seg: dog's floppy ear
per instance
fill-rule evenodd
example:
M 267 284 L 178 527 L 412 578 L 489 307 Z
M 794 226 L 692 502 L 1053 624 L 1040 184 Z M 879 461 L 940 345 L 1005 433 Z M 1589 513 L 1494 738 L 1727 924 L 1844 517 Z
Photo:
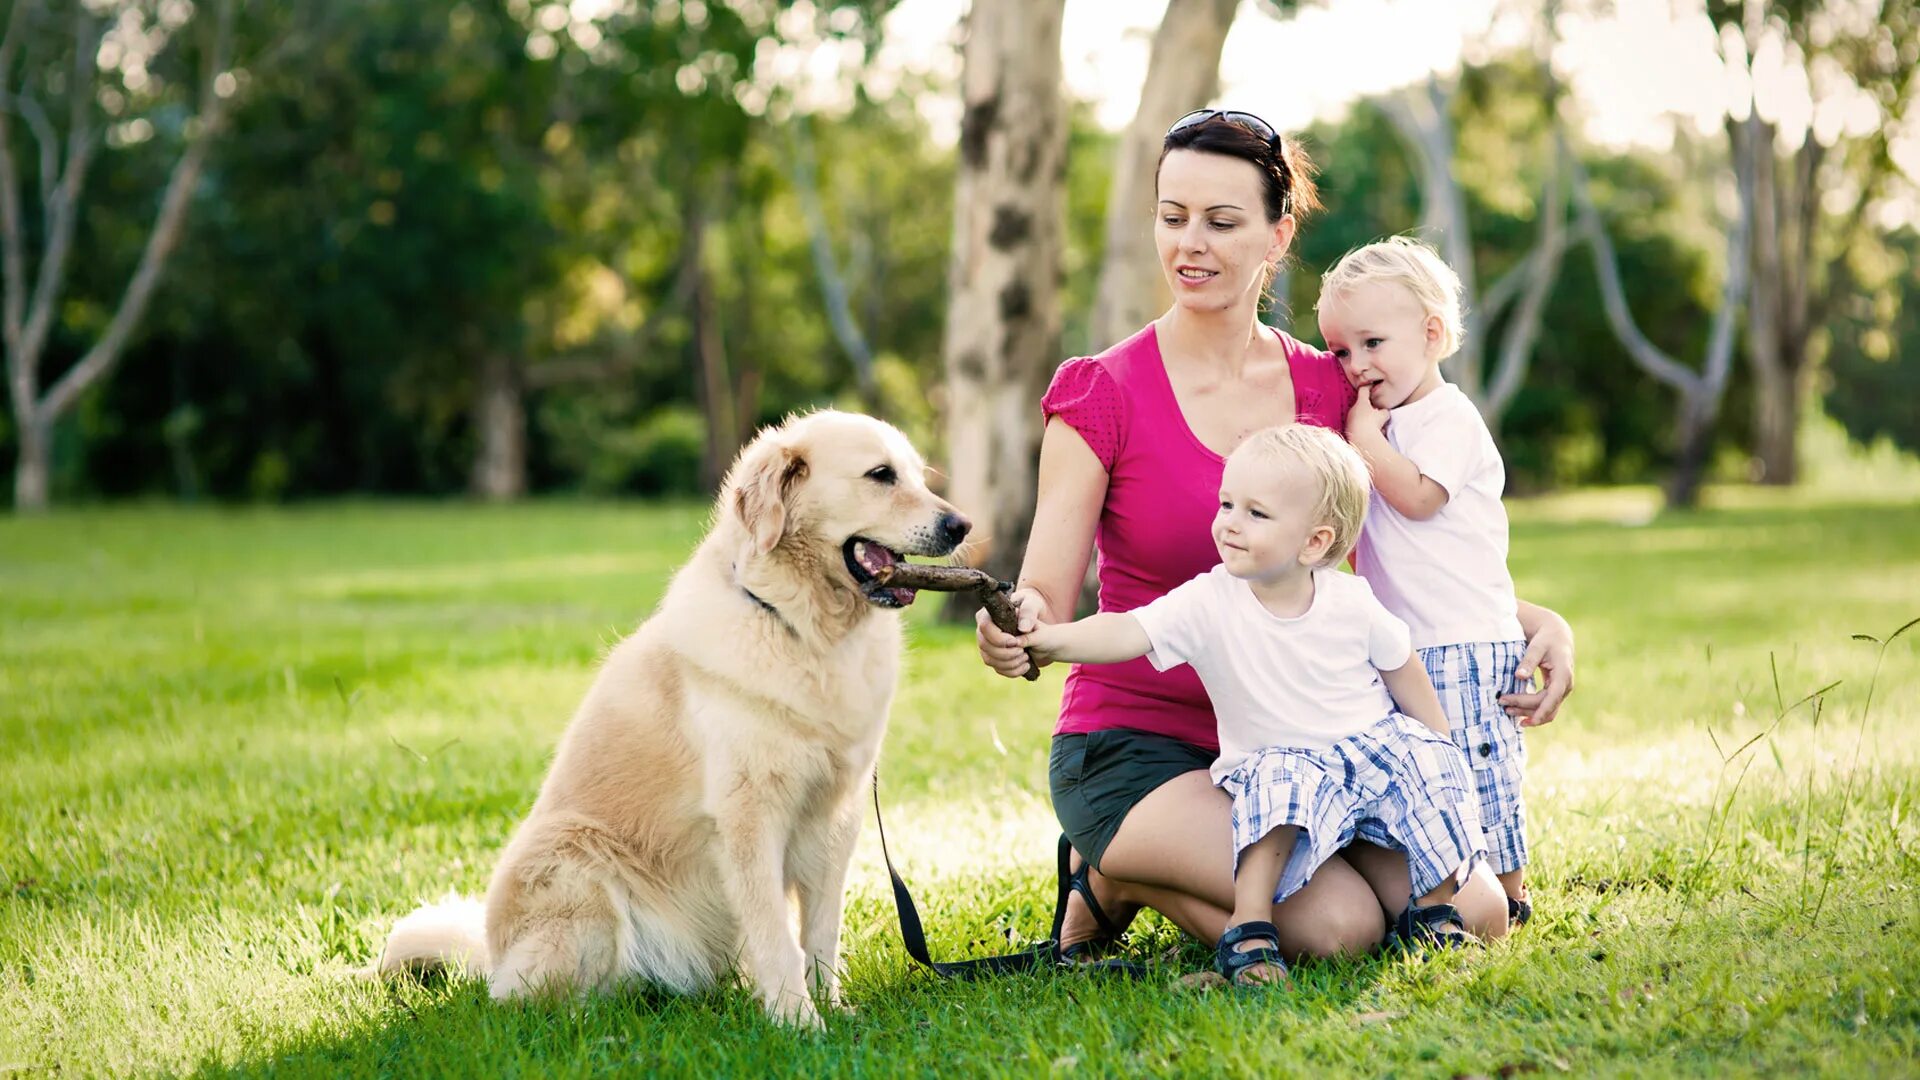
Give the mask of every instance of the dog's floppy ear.
M 759 554 L 768 554 L 784 535 L 787 523 L 787 502 L 798 482 L 806 476 L 808 465 L 799 450 L 775 437 L 769 437 L 750 447 L 736 467 L 734 474 L 732 504 L 734 511 L 749 531 Z

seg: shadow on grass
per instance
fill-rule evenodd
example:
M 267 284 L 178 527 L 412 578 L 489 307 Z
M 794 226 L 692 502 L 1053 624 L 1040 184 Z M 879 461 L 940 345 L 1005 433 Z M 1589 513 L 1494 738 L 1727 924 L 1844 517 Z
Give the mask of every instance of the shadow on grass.
M 684 998 L 638 984 L 576 1002 L 492 1002 L 481 980 L 463 977 L 356 984 L 350 1019 L 281 1040 L 262 1053 L 198 1068 L 195 1076 L 559 1076 L 597 1074 L 686 1075 L 931 1075 L 1043 1072 L 1080 1064 L 1104 1074 L 1128 1060 L 1147 1068 L 1178 1058 L 1187 1026 L 1260 1031 L 1278 1010 L 1305 1024 L 1326 1014 L 1353 1011 L 1390 961 L 1378 958 L 1302 963 L 1292 989 L 1194 992 L 1181 986 L 1180 976 L 1209 969 L 1212 951 L 1190 940 L 1170 948 L 1152 932 L 1130 958 L 1148 962 L 1150 976 L 1142 981 L 1064 969 L 972 981 L 948 982 L 907 964 L 895 941 L 851 958 L 847 996 L 853 1011 L 828 1017 L 825 1033 L 794 1033 L 771 1024 L 751 996 L 737 987 Z

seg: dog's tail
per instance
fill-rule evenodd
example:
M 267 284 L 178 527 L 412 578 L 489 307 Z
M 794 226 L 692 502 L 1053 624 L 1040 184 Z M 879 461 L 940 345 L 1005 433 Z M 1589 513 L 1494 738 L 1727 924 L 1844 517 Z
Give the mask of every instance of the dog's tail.
M 452 968 L 483 977 L 491 968 L 485 931 L 485 909 L 481 900 L 450 893 L 439 902 L 422 906 L 398 921 L 392 930 L 372 972 L 380 974 L 407 972 L 418 974 Z

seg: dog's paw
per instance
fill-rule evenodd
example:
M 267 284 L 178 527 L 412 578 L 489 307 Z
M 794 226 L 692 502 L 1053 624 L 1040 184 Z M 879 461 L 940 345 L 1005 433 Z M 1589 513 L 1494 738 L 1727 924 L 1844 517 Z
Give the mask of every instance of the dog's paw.
M 797 1030 L 810 1031 L 824 1030 L 824 1021 L 810 997 L 803 993 L 785 993 L 769 998 L 765 1003 L 769 1016 L 776 1022 Z
M 824 1008 L 831 1011 L 840 1012 L 847 1011 L 842 998 L 840 983 L 836 973 L 829 968 L 819 967 L 811 973 L 810 984 L 813 998 Z

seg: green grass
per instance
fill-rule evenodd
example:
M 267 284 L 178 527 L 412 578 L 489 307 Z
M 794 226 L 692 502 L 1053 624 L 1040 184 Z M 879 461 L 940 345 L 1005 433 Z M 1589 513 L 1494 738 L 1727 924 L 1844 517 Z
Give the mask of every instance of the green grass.
M 1516 507 L 1513 566 L 1523 595 L 1564 611 L 1580 630 L 1580 689 L 1561 722 L 1529 735 L 1537 923 L 1484 953 L 1301 966 L 1293 991 L 1238 995 L 1176 988 L 1208 956 L 1152 917 L 1137 924 L 1137 952 L 1160 966 L 1142 986 L 1062 974 L 947 986 L 910 967 L 900 948 L 870 826 L 856 859 L 848 917 L 848 994 L 859 1010 L 812 1038 L 773 1029 L 740 991 L 679 1000 L 637 989 L 569 1008 L 493 1006 L 474 980 L 388 986 L 354 979 L 396 916 L 450 888 L 478 892 L 603 649 L 644 615 L 700 530 L 704 508 L 545 504 L 513 509 L 350 504 L 267 511 L 106 509 L 0 525 L 0 1074 L 586 1074 L 603 1072 L 1094 1075 L 1495 1074 L 1504 1067 L 1579 1074 L 1910 1074 L 1920 1055 L 1920 627 L 1880 653 L 1853 633 L 1886 636 L 1920 614 L 1920 506 L 1913 498 L 1723 493 L 1712 510 L 1642 522 L 1643 494 L 1589 494 Z M 1054 835 L 1043 773 L 1058 674 L 1034 687 L 993 678 L 971 659 L 970 637 L 914 611 L 911 656 L 882 761 L 891 837 L 921 898 L 938 954 L 953 958 L 1045 932 Z

